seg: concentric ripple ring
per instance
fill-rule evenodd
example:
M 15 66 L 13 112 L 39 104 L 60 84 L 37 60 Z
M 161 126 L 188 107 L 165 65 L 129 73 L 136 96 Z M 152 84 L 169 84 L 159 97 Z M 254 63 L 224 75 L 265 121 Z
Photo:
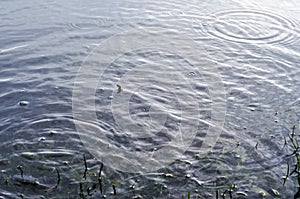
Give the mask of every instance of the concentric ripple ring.
M 274 13 L 268 11 L 254 10 L 228 10 L 215 13 L 211 15 L 211 19 L 207 20 L 208 22 L 203 28 L 209 34 L 215 37 L 231 41 L 245 43 L 283 43 L 281 42 L 293 43 L 297 39 L 296 28 L 296 24 L 291 20 Z

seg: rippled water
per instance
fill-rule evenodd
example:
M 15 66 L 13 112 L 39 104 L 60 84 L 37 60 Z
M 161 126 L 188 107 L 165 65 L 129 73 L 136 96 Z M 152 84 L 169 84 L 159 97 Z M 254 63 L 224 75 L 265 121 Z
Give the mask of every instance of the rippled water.
M 300 1 L 201 1 L 112 1 L 50 1 L 46 3 L 38 1 L 25 2 L 15 0 L 0 2 L 0 107 L 0 198 L 80 198 L 80 182 L 86 198 L 98 198 L 102 195 L 112 198 L 128 198 L 136 195 L 145 198 L 187 198 L 188 190 L 194 198 L 214 198 L 216 189 L 223 190 L 231 184 L 237 184 L 236 198 L 261 198 L 261 192 L 265 193 L 267 198 L 275 198 L 272 189 L 278 190 L 283 198 L 292 198 L 297 189 L 296 181 L 290 178 L 283 187 L 282 178 L 286 171 L 286 154 L 290 151 L 288 147 L 283 149 L 284 139 L 295 124 L 299 133 L 300 80 L 300 28 Z M 86 180 L 82 180 L 85 168 L 83 157 L 84 153 L 87 160 L 88 171 Z M 104 165 L 101 184 L 97 179 L 102 162 Z M 112 185 L 115 180 L 117 196 L 113 195 Z M 57 182 L 57 169 L 62 180 Z

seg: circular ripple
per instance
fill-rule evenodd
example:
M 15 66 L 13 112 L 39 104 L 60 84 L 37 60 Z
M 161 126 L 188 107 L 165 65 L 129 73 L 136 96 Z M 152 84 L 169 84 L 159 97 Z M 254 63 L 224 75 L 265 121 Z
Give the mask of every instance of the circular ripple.
M 179 69 L 170 67 L 171 64 L 149 64 L 132 67 L 132 64 L 126 63 L 127 72 L 120 77 L 112 77 L 120 80 L 112 86 L 124 85 L 124 89 L 118 89 L 114 94 L 112 102 L 111 111 L 118 126 L 110 131 L 104 131 L 98 126 L 103 121 L 97 121 L 95 106 L 95 93 L 99 82 L 103 82 L 111 66 L 117 58 L 135 52 L 152 49 L 168 54 L 163 57 L 170 57 L 170 53 L 183 59 L 192 66 L 193 72 L 188 76 L 202 75 L 207 84 L 212 102 L 212 109 L 211 124 L 201 146 L 201 152 L 206 153 L 214 145 L 220 134 L 224 119 L 226 105 L 224 100 L 225 94 L 222 82 L 214 65 L 207 56 L 204 49 L 194 43 L 194 41 L 174 31 L 155 28 L 133 30 L 119 34 L 104 42 L 90 54 L 85 61 L 83 66 L 79 71 L 73 91 L 73 113 L 77 130 L 86 148 L 96 157 L 103 160 L 105 164 L 115 169 L 128 172 L 139 172 L 152 171 L 162 168 L 181 156 L 184 151 L 190 146 L 197 132 L 199 114 L 198 101 L 191 86 L 189 95 L 185 95 L 182 88 L 189 87 L 195 79 L 189 80 Z M 129 103 L 134 96 L 151 99 L 149 102 L 166 100 L 165 95 L 153 94 L 159 90 L 169 96 L 174 96 L 173 102 L 178 102 L 180 107 L 168 107 L 169 104 L 163 103 L 164 106 L 151 106 L 149 110 L 150 126 L 146 122 L 139 123 L 130 112 Z M 179 119 L 176 134 L 168 132 L 166 117 Z M 142 142 L 146 145 L 137 150 L 114 143 L 120 136 L 134 147 Z M 153 93 L 150 98 L 146 90 Z M 151 84 L 154 79 L 157 85 Z M 155 139 L 161 142 L 156 144 Z
M 80 151 L 80 140 L 76 138 L 73 131 L 74 127 L 72 118 L 65 115 L 60 115 L 56 114 L 42 114 L 28 118 L 24 115 L 22 115 L 23 121 L 16 122 L 10 119 L 9 125 L 0 131 L 1 139 L 0 149 L 2 156 L 0 162 L 1 178 L 4 174 L 12 180 L 5 189 L 10 192 L 15 193 L 22 191 L 22 193 L 27 194 L 33 186 L 37 188 L 35 193 L 46 194 L 44 191 L 49 189 L 55 185 L 56 179 L 54 167 L 58 168 L 64 176 L 65 180 L 72 180 L 72 176 L 68 176 L 75 172 L 69 172 L 71 166 L 76 169 L 81 167 L 82 160 L 78 161 L 78 157 L 82 158 Z M 19 166 L 21 166 L 24 173 L 24 180 L 21 176 Z M 36 186 L 35 181 L 39 182 L 41 185 Z M 62 163 L 68 162 L 67 166 Z
M 95 17 L 95 18 L 84 16 L 79 16 L 79 19 L 75 22 L 77 23 L 67 23 L 66 25 L 65 32 L 72 36 L 81 35 L 88 35 L 92 33 L 94 33 L 100 30 L 104 30 L 110 28 L 114 26 L 116 22 L 113 22 L 111 19 L 103 17 Z
M 203 24 L 203 22 L 199 24 L 199 20 L 195 20 L 196 23 L 194 27 L 196 31 L 200 29 L 215 37 L 235 42 L 250 43 L 294 43 L 297 38 L 296 28 L 296 24 L 292 21 L 280 15 L 265 11 L 247 10 L 230 10 L 226 11 L 218 12 L 205 19 Z
M 59 162 L 68 161 L 66 160 L 78 152 L 78 149 L 70 150 L 76 146 L 80 146 L 79 140 L 74 137 L 72 131 L 73 126 L 71 118 L 67 117 L 48 116 L 44 115 L 42 116 L 34 117 L 24 120 L 23 122 L 11 124 L 1 132 L 2 140 L 2 144 L 0 144 L 0 150 L 8 157 L 12 165 L 17 164 L 25 163 L 28 165 L 43 165 L 43 167 L 51 166 L 59 164 Z

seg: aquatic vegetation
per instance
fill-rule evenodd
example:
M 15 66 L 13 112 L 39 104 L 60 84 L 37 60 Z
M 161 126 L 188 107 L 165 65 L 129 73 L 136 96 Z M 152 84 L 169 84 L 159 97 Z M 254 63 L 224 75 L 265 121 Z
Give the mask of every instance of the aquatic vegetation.
M 229 198 L 232 199 L 233 199 L 233 191 L 236 187 L 236 185 L 235 184 L 231 184 L 228 189 L 227 189 L 224 191 L 223 192 L 221 195 L 222 199 L 225 199 L 228 192 L 229 195 Z M 216 198 L 218 199 L 219 192 L 217 190 L 216 194 Z
M 116 186 L 115 188 L 116 184 L 116 179 L 114 179 L 112 186 L 113 190 L 113 194 L 116 195 L 117 194 L 116 191 Z
M 99 188 L 101 195 L 103 194 L 102 181 L 101 174 L 104 166 L 102 162 L 100 168 L 98 175 L 98 180 Z
M 299 149 L 300 149 L 299 143 L 296 134 L 295 136 L 295 132 L 296 126 L 294 125 L 292 129 L 292 131 L 288 136 L 288 142 L 285 138 L 284 147 L 288 146 L 292 148 L 292 153 L 286 156 L 291 158 L 292 159 L 288 162 L 287 163 L 287 169 L 285 177 L 283 179 L 283 184 L 284 186 L 287 180 L 287 179 L 293 176 L 296 177 L 298 186 L 298 190 L 295 194 L 293 199 L 300 198 L 300 153 Z M 293 170 L 289 170 L 292 166 Z
M 23 167 L 20 165 L 18 165 L 17 168 L 20 172 L 21 177 L 24 178 L 23 173 L 24 175 Z
M 57 181 L 56 188 L 58 186 L 61 180 L 61 177 L 58 169 L 56 168 L 55 168 L 57 172 Z
M 112 176 L 108 177 L 106 173 L 103 174 L 104 164 L 102 163 L 98 166 L 89 169 L 90 164 L 87 160 L 85 153 L 80 160 L 82 162 L 82 166 L 76 169 L 71 166 L 68 162 L 64 162 L 64 165 L 69 167 L 68 172 L 71 172 L 75 182 L 77 197 L 82 199 L 95 197 L 106 198 L 107 191 L 110 190 L 110 197 L 114 196 L 119 197 L 124 190 L 121 181 L 117 183 L 118 177 Z M 287 181 L 289 179 L 296 179 L 298 187 L 297 193 L 295 193 L 294 198 L 300 198 L 300 148 L 294 126 L 291 132 L 285 140 L 283 149 L 286 147 L 290 153 L 286 156 L 287 160 L 287 169 L 285 173 L 285 177 L 283 179 L 283 186 Z M 237 185 L 230 180 L 232 182 L 227 181 L 222 183 L 215 191 L 215 198 L 220 199 L 247 198 L 247 191 L 243 193 L 243 190 L 237 190 Z M 51 171 L 56 173 L 56 184 L 47 188 L 46 192 L 51 193 L 48 191 L 55 192 L 55 189 L 64 188 L 62 181 L 65 176 L 60 174 L 68 171 L 57 167 L 56 167 Z M 126 194 L 132 194 L 129 198 L 143 198 L 138 192 L 144 190 L 137 188 L 134 180 L 129 186 L 130 190 L 125 190 Z M 179 178 L 184 178 L 179 176 L 181 175 L 165 172 L 167 173 L 156 173 L 157 176 L 161 176 L 163 181 L 173 180 Z M 198 190 L 194 193 L 189 187 L 182 197 L 190 199 L 191 198 L 203 198 Z M 20 172 L 17 176 L 19 177 L 19 181 L 24 182 L 28 182 L 27 177 L 24 173 L 23 165 L 18 165 L 17 168 Z M 272 190 L 274 197 L 278 198 L 282 197 L 278 191 L 272 188 Z M 42 184 L 38 183 L 32 183 L 30 184 L 40 190 Z M 185 180 L 190 180 L 191 176 L 189 174 L 184 177 Z M 4 179 L 6 184 L 9 184 L 10 177 Z M 120 186 L 121 193 L 117 193 L 117 186 Z M 25 183 L 19 183 L 19 186 L 26 186 Z M 160 195 L 164 196 L 165 192 L 161 190 Z M 23 192 L 19 197 L 25 197 Z M 255 147 L 257 150 L 258 146 L 258 142 Z M 230 178 L 229 174 L 226 178 Z M 186 165 L 192 165 L 191 163 Z M 13 182 L 16 179 L 12 179 Z
M 81 198 L 85 198 L 84 195 L 83 190 L 83 186 L 81 182 L 79 184 L 79 197 Z
M 86 181 L 87 168 L 87 164 L 85 154 L 83 156 L 84 160 L 84 164 L 85 168 L 83 176 L 83 177 Z

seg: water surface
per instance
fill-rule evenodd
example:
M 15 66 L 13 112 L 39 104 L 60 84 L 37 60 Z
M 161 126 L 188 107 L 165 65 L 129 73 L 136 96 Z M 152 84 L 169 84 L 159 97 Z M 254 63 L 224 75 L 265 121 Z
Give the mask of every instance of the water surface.
M 292 198 L 297 189 L 296 180 L 291 178 L 282 186 L 282 178 L 286 171 L 286 154 L 291 150 L 287 147 L 283 149 L 284 139 L 295 124 L 299 133 L 300 76 L 299 61 L 300 49 L 299 30 L 300 6 L 298 1 L 201 1 L 134 1 L 50 1 L 44 4 L 38 1 L 26 2 L 15 0 L 0 2 L 0 107 L 0 172 L 0 194 L 1 198 L 33 198 L 79 198 L 80 184 L 84 171 L 83 153 L 87 158 L 88 175 L 84 185 L 84 195 L 89 198 L 96 198 L 105 195 L 109 198 L 127 198 L 137 194 L 144 198 L 186 198 L 189 190 L 194 198 L 214 198 L 216 189 L 223 190 L 231 184 L 237 184 L 235 195 L 240 198 L 262 198 L 261 194 L 265 192 L 266 198 L 274 198 L 274 189 L 279 191 L 282 198 Z M 158 170 L 150 171 L 140 169 L 150 165 L 140 160 L 137 172 L 130 173 L 118 170 L 114 164 L 121 158 L 132 164 L 137 159 L 105 156 L 99 158 L 90 150 L 98 143 L 107 143 L 107 139 L 112 148 L 139 154 L 155 154 L 169 143 L 171 151 L 182 154 L 170 161 L 166 158 L 166 166 Z M 74 109 L 74 89 L 78 83 L 95 79 L 100 78 L 86 89 L 93 89 L 95 94 L 83 99 L 87 102 L 94 102 L 95 106 L 84 103 Z M 203 146 L 207 147 L 205 140 L 210 128 L 220 129 L 220 135 L 208 153 L 203 154 Z M 75 110 L 80 110 L 84 113 L 95 113 L 96 121 L 77 119 Z M 122 42 L 127 44 L 126 48 L 131 49 L 134 42 L 147 45 L 125 53 L 121 50 Z M 191 142 L 180 142 L 179 136 L 188 135 L 190 128 L 196 132 Z M 97 179 L 101 163 L 105 163 L 102 173 L 102 194 Z M 137 42 L 127 32 L 146 29 L 146 33 L 137 34 Z M 81 136 L 86 134 L 94 143 L 90 149 Z M 169 38 L 173 47 L 163 48 L 163 38 Z M 91 76 L 81 79 L 77 78 L 81 71 L 89 71 Z M 76 122 L 83 122 L 88 131 L 77 130 Z M 60 171 L 61 181 L 57 187 L 57 175 L 55 167 Z M 116 182 L 117 196 L 112 195 L 114 178 Z M 188 43 L 186 38 L 193 41 L 198 50 Z M 107 57 L 114 58 L 113 62 L 105 63 Z M 89 186 L 91 190 L 90 197 L 86 190 Z M 122 90 L 118 91 L 117 83 L 121 85 Z M 23 178 L 18 166 L 22 166 Z M 91 66 L 97 69 L 93 74 Z M 99 75 L 98 66 L 103 71 Z M 181 128 L 185 124 L 188 128 Z

